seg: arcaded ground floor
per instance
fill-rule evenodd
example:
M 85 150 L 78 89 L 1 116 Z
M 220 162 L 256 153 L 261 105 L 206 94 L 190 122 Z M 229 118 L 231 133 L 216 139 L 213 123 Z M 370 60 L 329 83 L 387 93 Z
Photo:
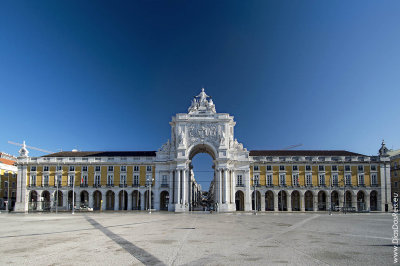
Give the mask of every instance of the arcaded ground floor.
M 179 213 L 158 212 L 150 214 L 143 212 L 107 212 L 103 213 L 78 213 L 74 215 L 67 213 L 0 214 L 0 265 L 125 265 L 142 264 L 155 265 L 264 265 L 268 264 L 327 265 L 388 265 L 393 263 L 392 226 L 394 221 L 392 215 L 387 213 L 348 214 L 335 213 L 331 216 L 325 213 L 266 213 L 255 215 L 248 213 L 227 213 L 223 214 L 195 213 Z

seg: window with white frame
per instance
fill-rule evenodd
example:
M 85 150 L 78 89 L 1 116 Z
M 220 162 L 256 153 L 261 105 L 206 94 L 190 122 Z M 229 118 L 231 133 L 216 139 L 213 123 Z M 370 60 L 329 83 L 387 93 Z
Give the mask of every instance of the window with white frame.
M 298 166 L 297 165 L 293 165 L 292 168 L 293 171 L 298 171 Z
M 43 169 L 43 171 L 48 172 L 49 170 L 49 166 L 44 166 Z
M 305 170 L 307 171 L 311 171 L 311 165 L 306 165 Z
M 44 175 L 43 178 L 43 184 L 44 186 L 48 186 L 49 184 L 49 175 Z
M 285 171 L 285 166 L 284 165 L 280 165 L 279 168 L 280 171 Z
M 162 175 L 161 185 L 166 186 L 168 183 L 168 175 Z
M 364 166 L 362 165 L 358 165 L 358 172 L 364 172 Z
M 12 188 L 16 188 L 16 183 L 14 182 L 12 182 Z
M 56 168 L 57 171 L 62 171 L 62 166 L 59 166 L 59 164 Z
M 351 185 L 351 174 L 346 174 L 345 177 L 345 184 L 347 185 Z
M 133 178 L 133 184 L 135 185 L 139 185 L 139 175 L 134 175 Z
M 358 184 L 359 186 L 363 186 L 364 184 L 364 174 L 358 174 Z
M 243 186 L 243 180 L 242 175 L 237 175 L 237 185 L 239 186 Z
M 7 172 L 9 171 L 5 171 L 4 174 L 4 176 L 8 178 L 9 173 Z
M 73 166 L 69 166 L 69 171 L 71 172 L 75 171 L 75 167 Z
M 113 172 L 114 171 L 114 167 L 112 166 L 108 166 L 108 172 Z
M 126 175 L 124 174 L 120 176 L 120 183 L 124 185 L 126 184 Z
M 267 186 L 272 186 L 273 182 L 272 184 L 272 174 L 268 174 L 266 177 L 266 180 Z
M 4 188 L 7 189 L 8 187 L 8 181 L 5 181 L 4 184 Z
M 371 165 L 370 168 L 371 166 L 371 171 L 376 171 L 377 167 L 376 169 L 376 165 Z
M 95 166 L 95 170 L 96 172 L 100 172 L 101 171 L 101 167 L 99 166 Z
M 31 171 L 36 171 L 36 169 L 37 171 L 36 166 L 31 166 Z
M 259 186 L 259 181 L 260 183 L 259 177 L 258 173 L 257 175 L 256 173 L 253 177 L 253 181 L 255 186 Z
M 139 172 L 139 166 L 135 165 L 134 168 L 134 172 Z
M 258 165 L 254 165 L 253 170 L 255 171 L 259 171 L 259 166 Z
M 312 174 L 311 173 L 307 173 L 306 176 L 306 186 L 311 186 L 312 184 Z
M 146 166 L 146 170 L 147 172 L 151 172 L 152 170 L 152 166 Z
M 82 172 L 87 172 L 88 171 L 88 167 L 86 166 L 82 166 Z
M 100 175 L 95 175 L 95 185 L 100 185 L 101 177 Z
M 68 185 L 71 186 L 73 186 L 74 182 L 74 175 L 69 175 L 68 181 Z
M 319 174 L 319 185 L 321 186 L 325 186 L 325 174 Z
M 267 165 L 266 168 L 267 171 L 272 171 L 272 166 L 271 165 Z
M 280 185 L 282 186 L 286 186 L 286 175 L 285 174 L 281 174 L 279 175 L 280 179 Z
M 113 179 L 113 175 L 108 175 L 107 178 L 107 186 L 112 186 L 114 184 Z
M 299 186 L 299 174 L 293 174 L 292 177 L 293 186 Z
M 332 174 L 332 185 L 334 186 L 338 186 L 338 174 Z
M 36 186 L 36 175 L 31 175 L 30 180 L 30 185 L 32 186 Z
M 126 172 L 126 166 L 122 165 L 124 166 L 121 166 L 121 172 Z
M 322 172 L 320 171 L 325 171 L 325 166 L 323 165 L 319 165 L 318 168 L 319 171 Z
M 350 165 L 345 165 L 345 171 L 347 172 L 351 171 Z
M 17 174 L 15 173 L 13 173 L 13 177 L 14 179 L 17 178 Z
M 81 184 L 86 185 L 88 184 L 88 176 L 87 175 L 83 175 L 81 180 Z
M 337 165 L 332 165 L 332 169 L 331 167 L 332 171 L 338 171 L 338 169 Z

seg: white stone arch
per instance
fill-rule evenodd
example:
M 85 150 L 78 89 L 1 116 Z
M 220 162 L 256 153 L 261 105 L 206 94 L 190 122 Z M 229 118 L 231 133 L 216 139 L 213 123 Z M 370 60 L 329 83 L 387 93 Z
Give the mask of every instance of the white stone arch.
M 187 159 L 191 160 L 196 155 L 199 153 L 204 153 L 209 154 L 212 158 L 213 160 L 217 160 L 218 158 L 218 149 L 215 148 L 214 145 L 208 142 L 203 142 L 197 141 L 199 142 L 194 143 L 187 149 L 186 153 L 187 155 Z

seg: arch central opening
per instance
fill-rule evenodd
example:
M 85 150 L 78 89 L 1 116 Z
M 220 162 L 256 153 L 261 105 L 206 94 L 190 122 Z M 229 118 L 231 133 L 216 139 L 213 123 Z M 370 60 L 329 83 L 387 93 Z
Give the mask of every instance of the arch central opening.
M 191 162 L 189 167 L 191 176 L 196 182 L 191 183 L 197 183 L 199 187 L 198 191 L 198 195 L 192 195 L 196 198 L 191 201 L 196 203 L 192 207 L 194 211 L 198 211 L 215 210 L 215 199 L 214 201 L 215 193 L 215 186 L 214 182 L 215 178 L 215 166 L 214 162 L 215 158 L 215 153 L 212 148 L 211 148 L 206 145 L 198 145 L 191 150 L 189 158 Z M 192 188 L 192 191 L 195 191 L 195 188 Z

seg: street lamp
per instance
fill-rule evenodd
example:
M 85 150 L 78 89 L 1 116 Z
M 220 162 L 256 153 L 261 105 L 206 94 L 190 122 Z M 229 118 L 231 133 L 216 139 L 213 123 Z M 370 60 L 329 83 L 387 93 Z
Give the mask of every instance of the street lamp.
M 73 187 L 72 196 L 72 214 L 74 214 L 74 203 L 75 199 L 74 195 L 75 197 L 74 192 L 74 187 L 75 179 L 75 175 L 73 175 L 72 182 Z
M 253 178 L 254 194 L 254 215 L 257 215 L 257 198 L 256 181 L 258 185 L 258 180 L 259 180 L 258 176 L 254 176 Z
M 147 182 L 149 189 L 148 202 L 149 214 L 151 214 L 151 189 L 152 183 L 154 180 L 154 178 L 147 177 L 149 178 L 147 178 Z

